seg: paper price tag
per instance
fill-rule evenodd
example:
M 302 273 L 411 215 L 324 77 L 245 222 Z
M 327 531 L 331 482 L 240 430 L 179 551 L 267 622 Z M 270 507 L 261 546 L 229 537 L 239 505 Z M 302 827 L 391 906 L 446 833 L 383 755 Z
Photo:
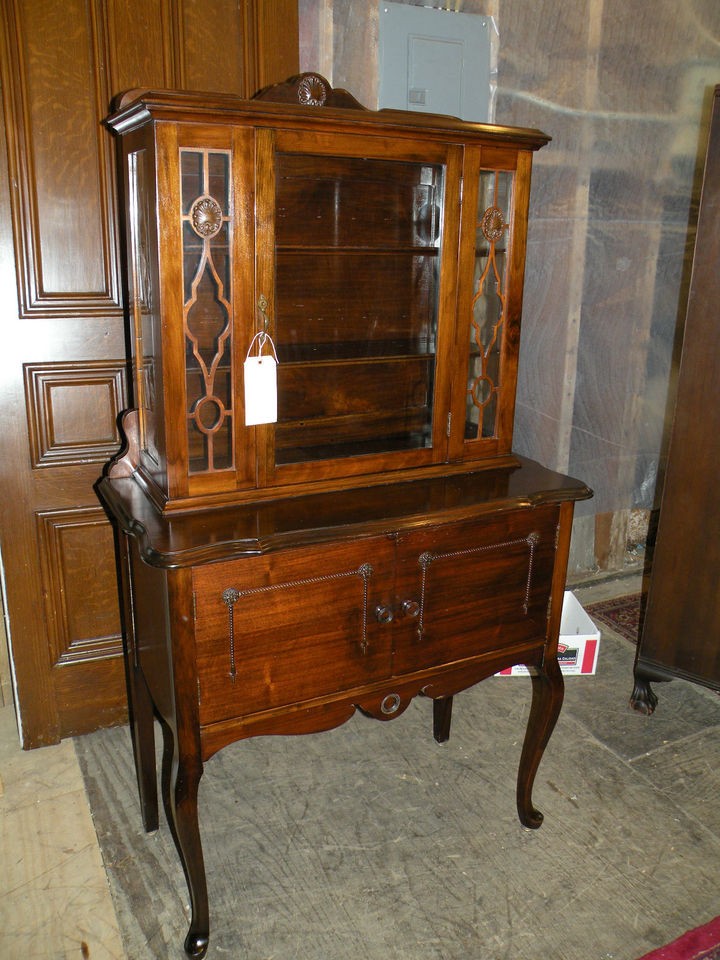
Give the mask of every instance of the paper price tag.
M 266 355 L 255 357 L 247 357 L 244 367 L 245 405 L 245 422 L 247 426 L 277 422 L 277 364 L 274 356 Z

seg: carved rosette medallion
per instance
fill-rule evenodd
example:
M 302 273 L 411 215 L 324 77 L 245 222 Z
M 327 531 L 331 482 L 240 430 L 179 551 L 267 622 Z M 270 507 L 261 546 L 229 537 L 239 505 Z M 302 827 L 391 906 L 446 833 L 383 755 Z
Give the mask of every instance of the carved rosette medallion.
M 480 223 L 481 230 L 486 239 L 491 243 L 496 242 L 500 240 L 507 225 L 504 220 L 502 211 L 497 206 L 490 206 L 484 213 Z
M 197 235 L 204 239 L 210 239 L 218 233 L 222 226 L 222 210 L 218 203 L 210 196 L 203 196 L 195 200 L 190 211 L 190 222 Z
M 319 76 L 311 75 L 302 79 L 297 88 L 298 101 L 302 104 L 312 106 L 322 106 L 325 102 L 327 98 L 328 92 L 325 84 Z

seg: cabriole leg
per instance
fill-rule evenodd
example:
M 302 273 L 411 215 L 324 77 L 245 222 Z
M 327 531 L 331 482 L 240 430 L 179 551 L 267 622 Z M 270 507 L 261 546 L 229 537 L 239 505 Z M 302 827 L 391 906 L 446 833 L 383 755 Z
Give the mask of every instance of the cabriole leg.
M 543 814 L 534 807 L 532 801 L 532 790 L 536 774 L 545 749 L 558 719 L 564 696 L 564 684 L 562 674 L 556 659 L 551 659 L 544 667 L 539 669 L 532 677 L 532 700 L 528 723 L 519 766 L 517 786 L 517 807 L 520 820 L 525 827 L 537 828 L 543 823 Z
M 185 953 L 191 958 L 202 958 L 206 955 L 209 939 L 209 909 L 206 880 L 198 819 L 198 790 L 203 768 L 199 757 L 184 757 L 178 744 L 176 735 L 169 725 L 163 723 L 164 746 L 163 767 L 163 800 L 168 822 L 183 868 L 190 896 L 191 912 L 191 922 L 184 944 Z

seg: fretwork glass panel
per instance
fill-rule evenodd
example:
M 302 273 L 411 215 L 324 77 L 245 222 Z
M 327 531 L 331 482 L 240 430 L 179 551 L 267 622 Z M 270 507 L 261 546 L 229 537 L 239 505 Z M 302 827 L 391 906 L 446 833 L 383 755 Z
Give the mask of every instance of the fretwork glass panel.
M 231 261 L 232 232 L 230 216 L 229 154 L 224 151 L 210 151 L 181 149 L 181 185 L 185 354 L 189 463 L 190 473 L 212 472 L 234 466 L 233 435 L 233 403 Z
M 500 366 L 506 317 L 506 278 L 510 228 L 513 176 L 513 172 L 484 170 L 480 176 L 476 231 L 476 248 L 472 308 L 470 320 L 470 354 L 467 390 L 465 439 L 477 439 L 496 436 L 498 396 L 500 388 Z

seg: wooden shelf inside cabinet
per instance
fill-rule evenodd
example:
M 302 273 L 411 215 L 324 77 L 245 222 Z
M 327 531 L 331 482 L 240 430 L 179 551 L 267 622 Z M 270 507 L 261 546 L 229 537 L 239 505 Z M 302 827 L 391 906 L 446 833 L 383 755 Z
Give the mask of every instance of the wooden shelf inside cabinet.
M 430 256 L 437 256 L 440 252 L 440 246 L 421 244 L 387 244 L 379 242 L 371 244 L 348 244 L 326 243 L 312 244 L 308 243 L 295 245 L 279 244 L 275 246 L 276 254 L 281 254 L 308 256 L 322 254 L 352 257 L 356 256 L 360 257 L 371 256 L 385 257 L 389 255 Z
M 532 152 L 549 139 L 538 131 L 469 123 L 429 115 L 367 110 L 317 74 L 304 74 L 250 99 L 166 91 L 136 92 L 123 98 L 107 125 L 118 134 L 123 169 L 133 374 L 140 410 L 125 413 L 127 449 L 111 463 L 97 490 L 117 528 L 132 731 L 144 824 L 157 827 L 153 715 L 161 716 L 173 758 L 162 780 L 163 797 L 190 892 L 192 914 L 185 950 L 198 959 L 208 950 L 210 914 L 198 818 L 198 788 L 205 760 L 233 741 L 264 734 L 312 733 L 338 726 L 356 713 L 391 721 L 418 695 L 432 701 L 432 732 L 438 743 L 448 740 L 454 695 L 516 662 L 529 666 L 533 693 L 515 789 L 519 819 L 530 828 L 543 822 L 531 799 L 535 775 L 561 707 L 563 688 L 557 646 L 574 502 L 591 495 L 586 485 L 511 454 Z M 271 336 L 277 354 L 277 422 L 245 426 L 244 360 L 261 333 Z
M 312 364 L 371 363 L 402 359 L 435 361 L 435 345 L 433 341 L 387 340 L 366 340 L 360 341 L 322 343 L 286 343 L 280 348 L 278 360 L 283 364 Z

